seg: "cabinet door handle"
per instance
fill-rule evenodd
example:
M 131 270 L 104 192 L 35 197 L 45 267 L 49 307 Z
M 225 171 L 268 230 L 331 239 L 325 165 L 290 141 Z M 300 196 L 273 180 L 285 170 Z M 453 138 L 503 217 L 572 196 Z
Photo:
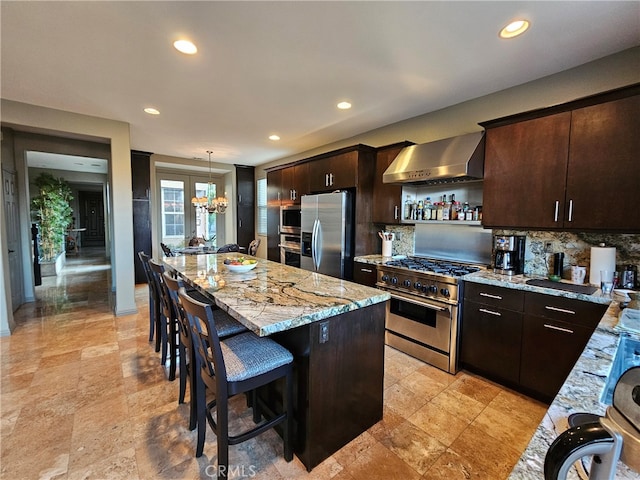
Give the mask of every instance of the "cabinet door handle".
M 361 270 L 362 272 L 371 273 L 373 272 L 373 270 L 365 268 L 361 268 Z
M 545 329 L 546 328 L 555 330 L 571 334 L 572 334 L 575 332 L 572 330 L 555 326 L 554 325 L 544 324 Z
M 293 192 L 293 200 L 296 200 L 297 198 L 297 192 L 295 189 L 291 192 Z
M 329 174 L 325 174 L 325 186 L 329 186 Z
M 398 211 L 399 207 L 397 206 L 398 205 L 394 206 L 394 219 L 398 220 Z
M 571 314 L 575 315 L 577 313 L 576 312 L 566 309 L 545 305 L 545 309 L 558 312 Z
M 242 219 L 239 219 L 238 222 L 239 224 L 239 228 L 242 228 Z
M 330 180 L 329 186 L 333 186 L 334 180 L 333 182 L 334 178 L 334 176 L 331 172 L 329 175 L 329 182 Z
M 480 308 L 479 311 L 485 313 L 496 316 L 501 316 L 501 313 L 489 310 L 482 308 Z
M 482 292 L 480 292 L 479 295 L 481 296 L 490 298 L 495 299 L 502 300 L 502 297 L 497 295 L 490 294 Z
M 568 221 L 570 222 L 572 221 L 573 207 L 573 202 L 571 199 L 569 203 L 569 208 Z
M 558 221 L 559 209 L 559 201 L 557 201 L 556 200 L 555 205 L 554 222 L 556 222 Z
M 238 204 L 241 204 L 242 202 L 242 196 L 239 192 L 238 197 Z
M 281 195 L 279 191 L 277 194 L 277 200 L 280 201 L 281 199 Z

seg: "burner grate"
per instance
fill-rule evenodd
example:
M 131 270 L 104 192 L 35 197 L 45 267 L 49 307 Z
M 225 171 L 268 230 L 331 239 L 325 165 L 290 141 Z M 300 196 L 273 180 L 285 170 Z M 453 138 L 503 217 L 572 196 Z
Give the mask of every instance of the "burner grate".
M 449 261 L 429 259 L 417 257 L 407 257 L 409 258 L 390 261 L 385 263 L 386 266 L 404 268 L 421 272 L 448 275 L 453 277 L 457 277 L 478 271 L 480 268 L 475 266 L 458 264 Z

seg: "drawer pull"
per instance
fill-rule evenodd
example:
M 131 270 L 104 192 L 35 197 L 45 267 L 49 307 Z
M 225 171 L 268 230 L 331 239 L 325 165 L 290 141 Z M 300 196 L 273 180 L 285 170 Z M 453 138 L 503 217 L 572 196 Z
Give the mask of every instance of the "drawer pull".
M 479 311 L 485 313 L 496 316 L 501 316 L 501 313 L 492 311 L 482 308 L 480 308 Z
M 490 298 L 495 299 L 502 300 L 502 297 L 498 295 L 496 295 L 480 292 L 479 295 L 481 296 Z
M 361 270 L 362 272 L 371 273 L 373 272 L 373 270 L 365 268 L 361 268 Z
M 547 328 L 560 331 L 563 332 L 572 334 L 575 332 L 572 330 L 555 326 L 547 324 L 544 324 L 544 327 Z
M 576 313 L 576 312 L 569 310 L 555 307 L 551 306 L 545 306 L 545 309 L 558 312 L 571 314 L 575 315 Z

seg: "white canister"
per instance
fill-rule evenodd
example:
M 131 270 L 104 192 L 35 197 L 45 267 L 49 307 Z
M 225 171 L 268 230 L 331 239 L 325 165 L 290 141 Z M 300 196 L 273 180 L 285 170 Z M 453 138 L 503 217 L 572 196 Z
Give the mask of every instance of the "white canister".
M 384 240 L 383 238 L 382 243 L 382 256 L 385 257 L 391 257 L 392 255 L 392 247 L 393 241 L 391 240 Z

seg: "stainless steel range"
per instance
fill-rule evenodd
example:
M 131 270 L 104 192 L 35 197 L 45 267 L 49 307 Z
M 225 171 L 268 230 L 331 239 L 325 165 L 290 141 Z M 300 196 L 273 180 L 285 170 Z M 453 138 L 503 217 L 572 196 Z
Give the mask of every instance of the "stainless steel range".
M 387 344 L 450 373 L 457 372 L 457 336 L 461 313 L 460 304 L 462 297 L 462 283 L 458 280 L 463 275 L 477 271 L 486 267 L 479 265 L 473 265 L 423 257 L 409 257 L 405 259 L 389 261 L 378 267 L 376 287 L 388 291 L 391 295 L 386 325 L 385 340 Z

